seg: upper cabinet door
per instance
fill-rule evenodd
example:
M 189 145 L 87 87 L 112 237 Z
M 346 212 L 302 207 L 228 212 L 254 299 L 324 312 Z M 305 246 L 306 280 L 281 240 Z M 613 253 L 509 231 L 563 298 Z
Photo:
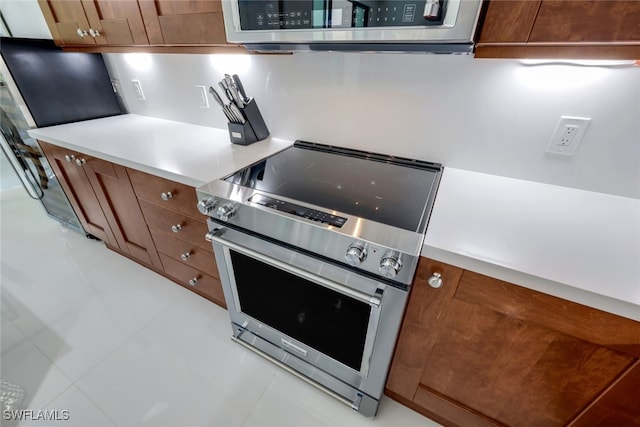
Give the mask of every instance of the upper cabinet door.
M 65 46 L 68 45 L 95 45 L 96 41 L 89 33 L 90 25 L 80 0 L 37 0 L 56 44 Z
M 150 44 L 169 45 L 227 44 L 223 21 L 221 0 L 140 0 L 139 3 Z
M 98 45 L 149 45 L 138 3 L 136 0 L 82 0 L 85 12 L 92 29 L 98 32 L 92 34 Z
M 478 40 L 475 57 L 480 58 L 555 58 L 578 59 L 629 59 L 634 60 L 640 57 L 640 0 L 631 0 L 498 0 L 485 3 L 486 13 L 478 30 Z
M 572 43 L 587 42 L 640 42 L 640 2 L 636 0 L 630 1 L 595 1 L 591 0 L 551 1 L 547 0 L 542 3 L 528 42 L 568 42 Z
M 57 45 L 68 46 L 124 45 L 125 46 L 149 44 L 137 0 L 39 0 L 40 7 Z

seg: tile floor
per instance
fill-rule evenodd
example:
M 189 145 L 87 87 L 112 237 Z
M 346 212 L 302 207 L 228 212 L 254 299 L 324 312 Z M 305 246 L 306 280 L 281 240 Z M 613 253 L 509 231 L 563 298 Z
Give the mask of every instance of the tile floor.
M 25 390 L 21 409 L 47 410 L 68 411 L 69 419 L 65 421 L 0 421 L 4 426 L 193 426 L 438 426 L 432 422 L 384 396 L 376 419 L 365 418 L 335 400 L 231 341 L 226 311 L 162 277 L 106 249 L 102 243 L 90 240 L 48 218 L 38 203 L 27 198 L 22 189 L 0 192 L 1 249 L 1 379 Z

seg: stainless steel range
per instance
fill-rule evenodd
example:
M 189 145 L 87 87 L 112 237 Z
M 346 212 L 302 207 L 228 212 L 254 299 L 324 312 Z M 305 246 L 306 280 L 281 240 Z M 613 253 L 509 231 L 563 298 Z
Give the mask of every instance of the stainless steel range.
M 198 188 L 198 209 L 210 218 L 207 239 L 212 241 L 232 325 L 233 339 L 349 405 L 366 416 L 374 417 L 382 394 L 408 295 L 408 290 L 414 276 L 428 221 L 442 171 L 441 164 L 388 156 L 300 141 L 293 146 L 220 180 Z

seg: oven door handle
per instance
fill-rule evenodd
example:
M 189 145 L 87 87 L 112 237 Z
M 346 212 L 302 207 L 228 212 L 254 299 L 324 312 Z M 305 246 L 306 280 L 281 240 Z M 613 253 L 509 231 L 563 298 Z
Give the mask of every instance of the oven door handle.
M 266 256 L 254 251 L 219 237 L 222 233 L 223 228 L 208 234 L 207 238 L 213 242 L 259 260 L 265 263 L 309 280 L 335 291 L 349 296 L 357 300 L 376 307 L 380 307 L 381 299 L 381 294 L 379 290 L 375 295 L 369 295 L 340 284 L 321 277 L 307 271 Z

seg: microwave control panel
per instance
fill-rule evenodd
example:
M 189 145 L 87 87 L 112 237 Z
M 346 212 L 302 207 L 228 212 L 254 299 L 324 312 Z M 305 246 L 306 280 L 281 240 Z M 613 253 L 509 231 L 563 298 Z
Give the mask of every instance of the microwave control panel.
M 335 0 L 331 1 L 315 0 L 238 0 L 241 29 L 245 31 L 258 30 L 273 30 L 331 28 L 367 28 L 390 27 L 423 26 L 434 26 L 441 25 L 447 0 Z

